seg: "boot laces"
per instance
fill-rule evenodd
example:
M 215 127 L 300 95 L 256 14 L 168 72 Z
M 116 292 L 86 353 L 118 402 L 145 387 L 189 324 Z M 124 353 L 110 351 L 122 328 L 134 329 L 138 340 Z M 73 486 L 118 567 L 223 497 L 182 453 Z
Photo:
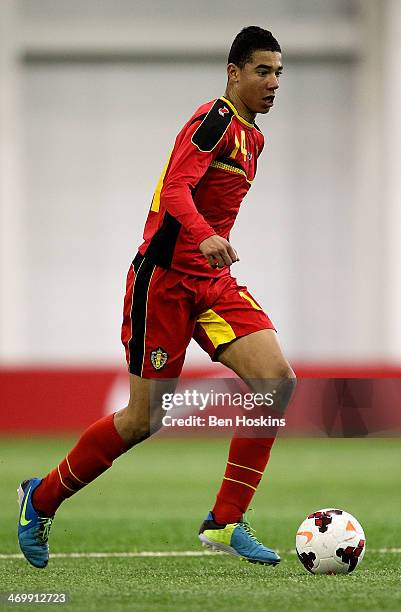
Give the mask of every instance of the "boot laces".
M 40 539 L 41 539 L 43 543 L 46 543 L 48 539 L 50 530 L 53 520 L 53 518 L 49 517 L 40 517 L 39 520 L 38 535 Z
M 239 523 L 241 526 L 247 533 L 252 541 L 256 544 L 263 546 L 263 544 L 256 538 L 255 533 L 256 531 L 250 524 L 247 514 L 244 514 L 240 522 Z M 248 513 L 249 512 L 253 511 L 253 509 L 249 509 Z

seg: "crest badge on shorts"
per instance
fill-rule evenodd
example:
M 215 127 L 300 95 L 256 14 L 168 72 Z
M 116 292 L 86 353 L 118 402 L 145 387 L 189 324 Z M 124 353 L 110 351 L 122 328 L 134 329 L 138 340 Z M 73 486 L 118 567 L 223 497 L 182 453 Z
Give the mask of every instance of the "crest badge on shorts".
M 168 358 L 168 355 L 166 351 L 165 351 L 160 347 L 158 347 L 158 348 L 152 351 L 150 357 L 152 365 L 153 366 L 155 370 L 159 370 L 163 368 L 167 362 Z

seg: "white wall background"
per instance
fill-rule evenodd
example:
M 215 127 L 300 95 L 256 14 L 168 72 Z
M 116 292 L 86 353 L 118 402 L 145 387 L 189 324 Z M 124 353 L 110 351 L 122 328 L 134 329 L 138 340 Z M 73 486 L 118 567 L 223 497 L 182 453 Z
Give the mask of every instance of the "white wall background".
M 225 86 L 225 53 L 238 29 L 250 23 L 246 5 L 223 0 L 219 3 L 106 1 L 4 0 L 1 6 L 0 116 L 2 129 L 0 146 L 1 278 L 0 326 L 2 363 L 110 363 L 123 360 L 119 338 L 125 275 L 138 244 L 154 188 L 177 131 L 200 103 L 222 94 Z M 252 22 L 270 26 L 283 45 L 285 71 L 274 111 L 258 121 L 267 138 L 256 181 L 242 207 L 232 239 L 242 261 L 231 272 L 247 285 L 275 322 L 289 357 L 299 360 L 396 360 L 401 358 L 401 262 L 397 229 L 401 206 L 397 168 L 385 163 L 396 155 L 397 105 L 384 108 L 387 86 L 398 96 L 396 70 L 382 74 L 386 47 L 392 45 L 393 62 L 400 50 L 394 42 L 400 35 L 391 17 L 398 7 L 390 0 L 301 0 L 253 3 Z M 196 346 L 189 353 L 193 361 L 202 358 Z M 373 33 L 382 43 L 371 47 Z

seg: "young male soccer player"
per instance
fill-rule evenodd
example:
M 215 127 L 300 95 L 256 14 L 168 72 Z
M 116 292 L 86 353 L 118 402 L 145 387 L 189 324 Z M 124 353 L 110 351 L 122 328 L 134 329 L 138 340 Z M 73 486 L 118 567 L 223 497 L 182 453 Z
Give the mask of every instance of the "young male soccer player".
M 241 203 L 255 176 L 257 159 L 263 148 L 264 138 L 254 121 L 257 113 L 267 114 L 273 106 L 282 68 L 280 46 L 270 32 L 255 26 L 242 29 L 234 40 L 228 58 L 226 91 L 224 96 L 202 105 L 187 122 L 178 135 L 153 197 L 144 232 L 144 241 L 128 272 L 122 333 L 130 375 L 130 399 L 127 407 L 96 422 L 84 432 L 74 448 L 46 477 L 26 479 L 18 489 L 20 508 L 18 532 L 20 546 L 27 560 L 36 567 L 44 568 L 48 562 L 48 534 L 55 512 L 63 501 L 92 481 L 112 465 L 113 460 L 144 439 L 159 427 L 157 386 L 180 375 L 188 342 L 193 337 L 210 356 L 230 368 L 245 381 L 257 381 L 258 391 L 271 388 L 271 380 L 279 380 L 281 409 L 288 403 L 295 376 L 283 355 L 272 323 L 245 287 L 239 287 L 230 273 L 230 266 L 239 259 L 228 238 Z M 201 526 L 199 538 L 206 544 L 254 562 L 274 565 L 280 561 L 279 556 L 257 540 L 244 516 L 265 469 L 274 438 L 249 438 L 234 436 L 231 442 L 225 474 L 213 508 Z

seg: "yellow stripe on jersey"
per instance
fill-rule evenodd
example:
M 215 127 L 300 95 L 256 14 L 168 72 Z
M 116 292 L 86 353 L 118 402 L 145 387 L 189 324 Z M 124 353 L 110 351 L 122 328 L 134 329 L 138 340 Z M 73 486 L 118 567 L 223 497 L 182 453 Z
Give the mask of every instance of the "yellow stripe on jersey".
M 239 294 L 239 295 L 245 299 L 250 302 L 254 309 L 258 310 L 262 310 L 262 308 L 249 296 L 244 293 L 245 292 L 240 291 Z
M 246 174 L 244 170 L 240 168 L 235 167 L 225 163 L 217 161 L 213 161 L 210 165 L 212 167 L 220 169 L 239 174 L 245 177 L 247 182 L 252 185 L 252 180 L 248 179 Z
M 240 143 L 238 139 L 236 132 L 235 134 L 235 146 L 233 150 L 230 155 L 230 158 L 235 159 L 236 156 L 238 152 L 240 145 Z
M 215 348 L 217 348 L 220 344 L 224 344 L 230 342 L 236 338 L 236 336 L 231 326 L 219 315 L 211 309 L 209 309 L 203 313 L 198 317 L 197 321 L 202 327 Z
M 172 148 L 168 158 L 158 182 L 152 200 L 151 211 L 155 212 L 159 212 L 160 204 L 160 196 L 164 181 L 165 176 L 170 160 L 173 150 Z

